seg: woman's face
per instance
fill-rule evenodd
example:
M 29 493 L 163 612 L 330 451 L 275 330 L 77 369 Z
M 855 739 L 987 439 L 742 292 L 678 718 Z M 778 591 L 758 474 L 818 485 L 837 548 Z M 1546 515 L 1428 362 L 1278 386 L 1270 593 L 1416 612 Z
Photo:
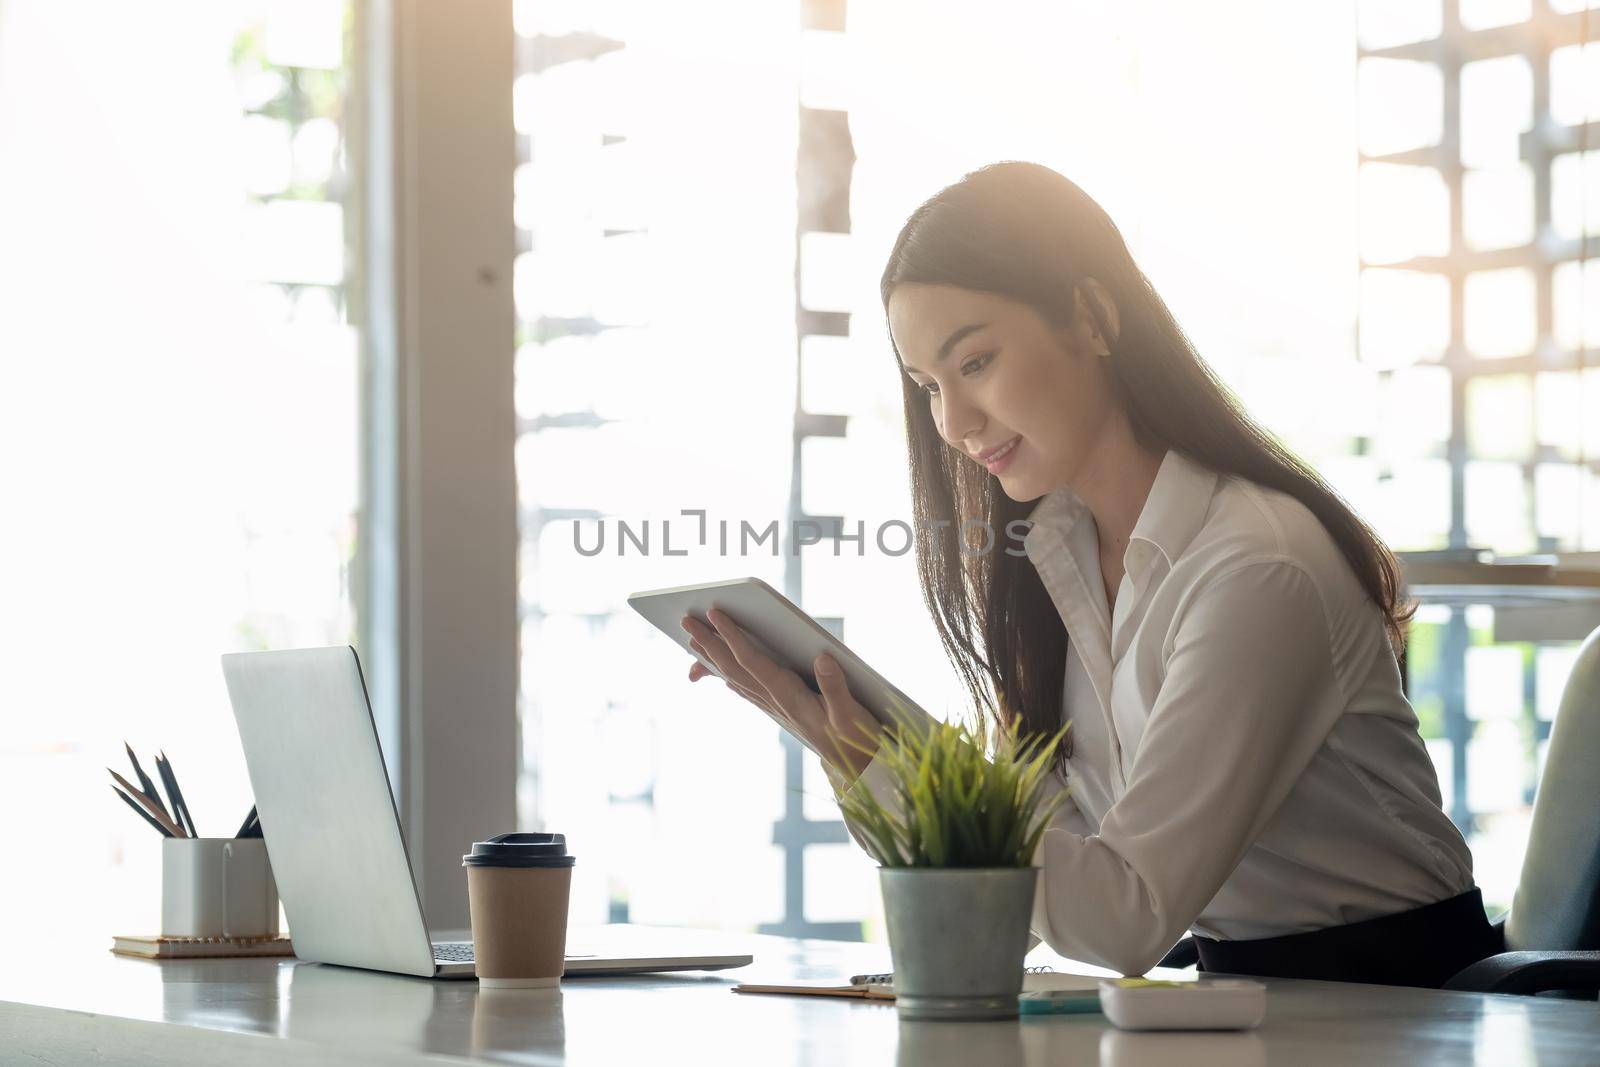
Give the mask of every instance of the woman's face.
M 995 294 L 944 285 L 904 284 L 892 291 L 888 304 L 889 329 L 906 373 L 923 392 L 935 425 L 945 440 L 967 458 L 994 473 L 1007 495 L 1020 503 L 1031 500 L 1072 483 L 1117 410 L 1103 339 L 1098 339 L 1080 289 L 1075 325 L 1069 329 L 1055 327 L 1030 306 Z M 998 451 L 986 463 L 977 457 Z

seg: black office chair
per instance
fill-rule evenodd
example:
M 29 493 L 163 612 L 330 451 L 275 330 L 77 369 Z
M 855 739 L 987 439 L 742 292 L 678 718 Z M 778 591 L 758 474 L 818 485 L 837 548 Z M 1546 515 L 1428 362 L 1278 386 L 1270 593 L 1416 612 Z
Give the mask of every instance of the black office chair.
M 1529 842 L 1510 913 L 1495 924 L 1503 933 L 1506 951 L 1465 968 L 1445 985 L 1451 989 L 1530 994 L 1553 991 L 1594 997 L 1600 986 L 1600 632 L 1598 628 L 1582 643 L 1564 692 L 1550 739 L 1545 769 L 1538 787 Z
M 1529 842 L 1511 911 L 1494 922 L 1506 950 L 1462 969 L 1445 984 L 1446 989 L 1531 995 L 1545 993 L 1594 999 L 1600 987 L 1600 629 L 1593 631 L 1581 645 L 1552 728 L 1545 768 L 1537 792 Z M 1199 958 L 1192 940 L 1187 937 L 1166 954 L 1160 965 L 1180 968 L 1194 965 Z

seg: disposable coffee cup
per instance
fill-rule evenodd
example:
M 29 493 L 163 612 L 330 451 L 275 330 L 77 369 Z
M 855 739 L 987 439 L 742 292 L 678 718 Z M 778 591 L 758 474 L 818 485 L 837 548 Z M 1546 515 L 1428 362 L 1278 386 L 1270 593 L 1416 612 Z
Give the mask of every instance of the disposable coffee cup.
M 564 971 L 565 943 L 571 875 L 576 859 L 567 853 L 564 834 L 524 832 L 502 834 L 474 844 L 462 862 L 467 871 L 470 915 L 479 985 L 486 988 L 532 988 L 557 986 Z

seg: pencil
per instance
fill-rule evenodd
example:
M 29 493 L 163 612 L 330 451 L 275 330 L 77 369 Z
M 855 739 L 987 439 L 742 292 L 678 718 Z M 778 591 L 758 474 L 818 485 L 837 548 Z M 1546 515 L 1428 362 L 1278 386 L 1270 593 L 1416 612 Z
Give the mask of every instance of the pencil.
M 175 818 L 191 837 L 199 837 L 194 822 L 178 785 L 170 760 L 165 756 L 164 749 L 158 756 L 156 760 L 158 771 L 167 790 Z
M 160 823 L 131 797 L 113 785 L 113 791 L 142 818 L 165 837 L 174 837 L 173 833 Z
M 135 791 L 141 793 L 155 804 L 161 810 L 163 814 L 167 814 L 155 785 L 143 769 L 129 744 L 125 741 L 125 749 L 136 776 L 139 780 L 141 788 Z
M 158 803 L 147 798 L 118 773 L 107 768 L 115 781 L 129 794 L 131 799 L 142 808 L 175 837 L 184 837 L 188 836 L 167 814 Z

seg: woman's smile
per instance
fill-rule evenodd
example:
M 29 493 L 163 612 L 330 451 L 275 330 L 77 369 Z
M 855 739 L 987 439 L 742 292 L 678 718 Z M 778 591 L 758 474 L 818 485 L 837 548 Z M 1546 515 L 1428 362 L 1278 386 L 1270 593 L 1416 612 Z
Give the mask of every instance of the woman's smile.
M 1009 467 L 1023 439 L 1018 435 L 995 450 L 989 453 L 980 461 L 991 474 L 997 475 Z

